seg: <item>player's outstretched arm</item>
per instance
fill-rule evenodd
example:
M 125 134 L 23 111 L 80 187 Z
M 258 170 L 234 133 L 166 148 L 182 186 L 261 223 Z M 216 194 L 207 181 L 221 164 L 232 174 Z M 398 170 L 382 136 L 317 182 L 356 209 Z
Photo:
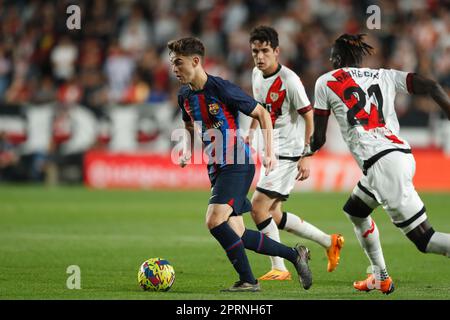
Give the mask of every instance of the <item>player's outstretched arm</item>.
M 329 114 L 323 115 L 315 113 L 314 116 L 314 131 L 311 142 L 311 151 L 314 152 L 318 150 L 325 144 L 326 140 L 326 134 L 328 122 Z
M 250 145 L 251 145 L 252 141 L 254 137 L 255 130 L 257 129 L 258 125 L 258 120 L 254 118 L 252 118 L 251 123 L 249 127 L 249 131 L 248 135 L 245 140 L 246 143 Z
M 450 121 L 450 99 L 449 97 L 440 84 L 435 81 L 413 73 L 412 80 L 412 84 L 413 94 L 426 94 L 430 96 L 440 107 L 446 114 Z
M 260 125 L 263 135 L 265 147 L 265 152 L 264 163 L 263 163 L 266 169 L 265 174 L 267 176 L 274 166 L 276 161 L 273 151 L 273 130 L 272 121 L 269 113 L 264 107 L 259 104 L 258 103 L 252 112 L 250 116 L 258 121 Z

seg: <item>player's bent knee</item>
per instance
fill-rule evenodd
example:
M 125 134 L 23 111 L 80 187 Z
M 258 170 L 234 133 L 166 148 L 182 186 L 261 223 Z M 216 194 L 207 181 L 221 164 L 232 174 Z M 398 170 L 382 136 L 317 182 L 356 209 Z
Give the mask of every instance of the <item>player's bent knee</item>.
M 211 219 L 209 219 L 207 218 L 205 222 L 206 227 L 210 230 L 217 226 L 219 224 L 214 223 L 216 222 Z
M 278 215 L 272 215 L 272 217 L 274 221 L 277 226 L 277 228 L 280 224 L 282 218 L 282 214 Z
M 357 217 L 360 218 L 365 218 L 369 216 L 372 212 L 374 210 L 371 208 L 365 203 L 357 196 L 353 193 L 349 198 L 345 204 L 343 208 L 344 212 L 345 212 L 351 216 Z
M 427 223 L 423 223 L 405 235 L 415 244 L 415 245 L 419 251 L 423 253 L 427 253 L 426 249 L 429 243 L 431 238 L 435 232 L 433 228 Z
M 265 222 L 269 221 L 269 223 L 272 218 L 270 215 L 261 215 L 259 216 L 258 216 L 253 219 L 255 224 L 258 226 L 262 224 L 265 224 L 266 226 Z
M 269 212 L 269 205 L 263 201 L 253 201 L 252 206 L 251 215 L 253 220 L 256 224 L 260 223 L 271 217 L 270 213 Z
M 209 204 L 207 210 L 205 222 L 208 229 L 211 229 L 227 221 L 230 216 L 233 212 L 233 208 L 227 204 Z
M 226 221 L 222 216 L 211 213 L 212 214 L 207 214 L 205 221 L 205 223 L 206 227 L 210 230 Z
M 225 222 L 225 220 L 217 219 L 207 219 L 205 223 L 206 227 L 210 230 L 218 226 L 224 222 Z
M 265 220 L 269 218 L 270 216 L 268 212 L 260 209 L 259 207 L 252 207 L 251 214 L 252 218 L 256 223 L 260 223 L 260 222 Z
M 281 212 L 278 210 L 271 210 L 270 209 L 269 214 L 273 219 L 276 224 L 279 225 L 282 218 L 282 212 Z

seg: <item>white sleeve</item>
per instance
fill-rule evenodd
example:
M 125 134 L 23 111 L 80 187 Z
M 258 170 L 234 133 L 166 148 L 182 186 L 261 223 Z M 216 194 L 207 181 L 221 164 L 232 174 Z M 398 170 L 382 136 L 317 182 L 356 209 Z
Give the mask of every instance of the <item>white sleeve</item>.
M 312 109 L 311 104 L 307 95 L 304 87 L 300 79 L 297 75 L 293 74 L 287 78 L 286 85 L 287 92 L 288 96 L 291 106 L 295 108 L 299 113 L 305 113 Z
M 395 87 L 395 91 L 398 93 L 412 93 L 412 74 L 410 73 L 392 69 L 388 70 L 385 70 L 388 76 L 393 83 Z
M 314 109 L 316 110 L 329 111 L 330 107 L 327 101 L 327 88 L 325 84 L 324 77 L 320 77 L 316 82 L 315 87 L 315 98 Z

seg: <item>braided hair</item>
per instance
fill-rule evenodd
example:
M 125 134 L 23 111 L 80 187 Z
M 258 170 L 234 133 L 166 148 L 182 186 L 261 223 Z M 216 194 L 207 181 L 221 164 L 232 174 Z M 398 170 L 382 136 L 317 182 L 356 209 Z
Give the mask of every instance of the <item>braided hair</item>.
M 333 47 L 333 55 L 339 55 L 341 59 L 340 60 L 340 67 L 351 66 L 358 66 L 361 64 L 363 56 L 370 55 L 374 53 L 374 48 L 368 44 L 363 41 L 366 34 L 359 34 L 355 35 L 349 34 L 342 34 L 339 38 L 335 40 Z

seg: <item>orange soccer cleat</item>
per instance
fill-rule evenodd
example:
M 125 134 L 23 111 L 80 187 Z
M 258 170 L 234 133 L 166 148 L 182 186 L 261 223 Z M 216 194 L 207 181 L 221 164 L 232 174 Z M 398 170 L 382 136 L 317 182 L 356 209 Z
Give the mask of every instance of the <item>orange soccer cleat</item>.
M 286 280 L 291 280 L 291 275 L 289 271 L 283 271 L 275 269 L 273 269 L 267 273 L 259 278 L 258 280 L 281 280 L 279 281 Z
M 393 292 L 395 288 L 391 277 L 385 280 L 381 281 L 377 281 L 373 275 L 374 274 L 369 274 L 367 278 L 367 279 L 361 281 L 357 281 L 353 283 L 354 288 L 360 291 L 364 291 L 367 292 L 373 290 L 380 290 L 382 293 L 387 295 Z
M 340 252 L 344 245 L 344 238 L 342 235 L 338 234 L 332 234 L 331 237 L 331 245 L 327 250 L 328 263 L 327 267 L 327 271 L 330 272 L 334 271 L 339 263 L 340 257 Z

